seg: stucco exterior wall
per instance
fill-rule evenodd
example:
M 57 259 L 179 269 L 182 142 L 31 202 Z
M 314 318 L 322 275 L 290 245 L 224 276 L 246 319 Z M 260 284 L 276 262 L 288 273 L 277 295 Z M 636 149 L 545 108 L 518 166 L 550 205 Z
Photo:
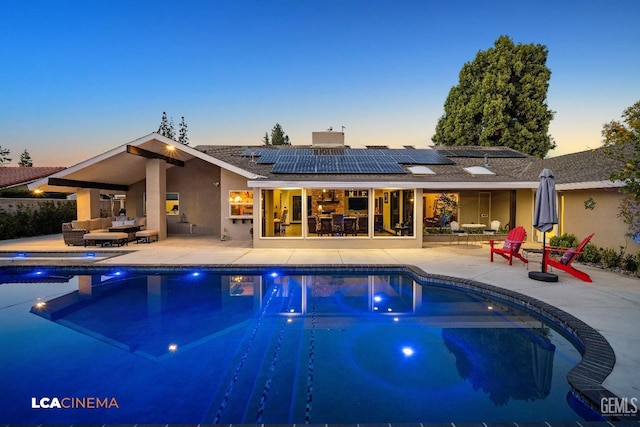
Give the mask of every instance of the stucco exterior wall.
M 634 254 L 640 250 L 640 246 L 627 237 L 628 228 L 618 216 L 619 205 L 622 195 L 613 189 L 603 189 L 599 190 L 576 190 L 559 192 L 559 207 L 564 213 L 560 226 L 560 233 L 574 234 L 580 240 L 590 234 L 596 233 L 591 242 L 602 247 L 608 247 L 617 250 L 622 246 L 626 252 Z M 586 209 L 584 202 L 590 198 L 596 203 L 594 209 Z
M 229 218 L 230 214 L 229 191 L 252 191 L 255 189 L 247 187 L 247 178 L 229 171 L 225 169 L 221 169 L 219 182 L 221 183 L 219 188 L 221 205 L 214 213 L 212 210 L 212 215 L 219 214 L 219 234 L 224 235 L 226 240 L 241 240 L 246 241 L 251 240 L 252 236 L 251 231 L 254 225 L 251 221 L 247 220 L 243 222 L 240 220 L 234 220 Z M 257 220 L 259 211 L 254 209 L 254 220 Z M 255 190 L 254 192 L 254 204 L 259 195 Z
M 179 194 L 179 209 L 180 215 L 166 215 L 168 235 L 193 233 L 220 236 L 221 194 L 220 186 L 216 186 L 215 182 L 220 182 L 220 168 L 198 159 L 193 159 L 185 163 L 185 167 L 173 167 L 168 169 L 166 175 L 166 191 L 170 193 L 174 192 Z M 132 217 L 144 216 L 144 194 L 146 190 L 145 180 L 130 185 L 126 203 L 127 216 Z
M 185 163 L 185 167 L 172 167 L 167 170 L 167 193 L 179 193 L 179 215 L 167 215 L 168 234 L 185 234 L 190 233 L 194 234 L 215 235 L 220 235 L 221 195 L 221 187 L 214 184 L 221 181 L 220 174 L 220 168 L 196 158 Z
M 527 241 L 535 241 L 535 230 L 532 225 L 533 219 L 534 191 L 530 189 L 522 189 L 516 191 L 516 217 L 515 224 L 510 224 L 511 229 L 517 226 L 523 226 L 527 232 Z

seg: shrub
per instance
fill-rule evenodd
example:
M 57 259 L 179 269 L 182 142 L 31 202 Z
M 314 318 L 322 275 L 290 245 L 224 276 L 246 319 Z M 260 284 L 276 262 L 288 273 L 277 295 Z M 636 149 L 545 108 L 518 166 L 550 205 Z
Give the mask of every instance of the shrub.
M 578 262 L 588 263 L 592 263 L 597 264 L 602 260 L 602 249 L 596 245 L 592 243 L 588 243 L 588 244 L 584 246 L 582 254 L 579 255 L 577 259 Z
M 607 248 L 603 250 L 602 257 L 605 268 L 614 268 L 619 266 L 624 256 L 624 249 L 625 248 L 621 247 L 619 252 L 618 252 L 611 248 Z
M 635 272 L 638 268 L 638 264 L 637 260 L 636 255 L 631 254 L 627 254 L 624 258 L 624 259 L 622 263 L 622 268 L 627 271 L 631 272 Z
M 48 201 L 42 201 L 36 208 L 18 204 L 14 213 L 10 213 L 0 210 L 0 240 L 60 233 L 61 231 L 61 224 L 76 218 L 76 207 L 75 203 L 67 203 Z
M 552 246 L 561 247 L 565 248 L 576 247 L 578 243 L 576 236 L 572 234 L 566 234 L 566 233 L 560 236 L 552 236 L 549 241 L 549 245 Z

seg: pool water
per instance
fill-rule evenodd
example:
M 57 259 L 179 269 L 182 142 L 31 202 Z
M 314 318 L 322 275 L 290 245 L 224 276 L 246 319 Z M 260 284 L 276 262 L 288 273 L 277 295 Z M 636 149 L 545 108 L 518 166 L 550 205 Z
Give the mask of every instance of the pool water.
M 565 374 L 580 361 L 580 352 L 562 333 L 533 314 L 478 294 L 445 286 L 420 285 L 410 277 L 379 272 L 369 275 L 330 273 L 281 276 L 277 275 L 217 274 L 211 271 L 148 275 L 126 270 L 68 275 L 35 270 L 0 282 L 0 379 L 0 423 L 341 423 L 572 421 L 584 419 L 571 408 L 580 405 L 570 392 Z

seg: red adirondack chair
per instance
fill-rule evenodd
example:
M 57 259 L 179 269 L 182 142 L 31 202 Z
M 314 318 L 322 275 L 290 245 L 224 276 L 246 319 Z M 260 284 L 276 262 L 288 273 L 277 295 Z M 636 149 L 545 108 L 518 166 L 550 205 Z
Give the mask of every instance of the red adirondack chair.
M 582 253 L 584 248 L 594 235 L 596 233 L 593 233 L 588 236 L 575 248 L 563 248 L 547 246 L 545 252 L 545 264 L 547 268 L 550 266 L 566 272 L 581 280 L 588 282 L 592 282 L 592 281 L 589 275 L 571 266 L 572 262 Z M 563 254 L 559 260 L 551 257 L 552 254 Z
M 509 231 L 504 242 L 504 245 L 500 248 L 494 246 L 494 240 L 489 240 L 490 248 L 490 261 L 493 262 L 494 258 L 494 253 L 501 256 L 509 261 L 509 265 L 511 265 L 514 257 L 519 259 L 525 263 L 529 263 L 520 253 L 520 249 L 526 238 L 526 231 L 523 226 L 518 226 Z

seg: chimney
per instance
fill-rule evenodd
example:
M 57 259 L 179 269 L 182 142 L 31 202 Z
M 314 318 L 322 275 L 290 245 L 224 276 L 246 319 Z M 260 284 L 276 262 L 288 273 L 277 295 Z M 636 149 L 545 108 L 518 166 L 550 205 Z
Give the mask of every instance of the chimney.
M 331 130 L 326 131 L 318 132 L 312 132 L 312 148 L 344 148 L 344 132 L 335 132 Z

